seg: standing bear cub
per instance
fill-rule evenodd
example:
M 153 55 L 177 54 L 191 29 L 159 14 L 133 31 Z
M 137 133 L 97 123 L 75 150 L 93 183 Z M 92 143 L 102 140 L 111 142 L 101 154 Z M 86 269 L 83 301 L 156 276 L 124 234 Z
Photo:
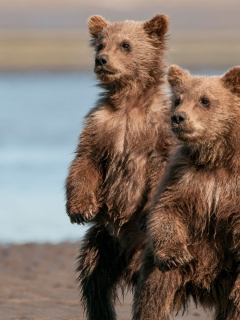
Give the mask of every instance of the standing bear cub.
M 144 256 L 144 261 L 135 296 L 134 319 L 139 320 L 169 320 L 172 311 L 186 306 L 190 296 L 205 307 L 215 309 L 215 320 L 240 320 L 240 171 L 240 67 L 235 67 L 221 77 L 193 77 L 175 65 L 169 68 L 168 78 L 172 91 L 172 107 L 171 126 L 174 134 L 180 142 L 170 160 L 156 194 L 147 220 L 148 247 Z
M 91 45 L 95 48 L 95 72 L 99 80 L 103 92 L 95 107 L 87 116 L 76 152 L 76 157 L 72 162 L 66 184 L 67 212 L 72 222 L 81 223 L 89 222 L 91 226 L 86 235 L 80 250 L 77 268 L 82 299 L 88 318 L 92 320 L 108 320 L 115 319 L 114 301 L 116 297 L 116 286 L 124 283 L 131 287 L 135 285 L 140 267 L 140 259 L 146 238 L 139 228 L 139 222 L 151 199 L 155 187 L 161 176 L 174 141 L 167 122 L 170 118 L 168 98 L 164 91 L 165 64 L 163 59 L 165 47 L 165 35 L 168 29 L 168 18 L 164 15 L 157 15 L 150 20 L 143 22 L 129 21 L 111 24 L 99 16 L 91 16 L 88 22 L 89 30 L 92 37 Z

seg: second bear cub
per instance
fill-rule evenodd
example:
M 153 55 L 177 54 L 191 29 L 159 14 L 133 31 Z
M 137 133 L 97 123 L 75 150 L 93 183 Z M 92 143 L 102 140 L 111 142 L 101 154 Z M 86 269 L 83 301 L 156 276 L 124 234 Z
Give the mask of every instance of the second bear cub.
M 240 279 L 239 273 L 240 257 L 240 67 L 233 68 L 221 77 L 193 77 L 175 65 L 169 68 L 168 78 L 172 91 L 172 131 L 179 140 L 181 144 L 170 159 L 168 166 L 158 189 L 147 224 L 149 240 L 149 250 L 145 256 L 143 269 L 135 299 L 135 320 L 170 319 L 170 314 L 173 309 L 186 305 L 189 295 L 206 307 L 215 308 L 215 320 L 235 320 L 240 319 Z M 164 272 L 164 278 L 158 268 Z

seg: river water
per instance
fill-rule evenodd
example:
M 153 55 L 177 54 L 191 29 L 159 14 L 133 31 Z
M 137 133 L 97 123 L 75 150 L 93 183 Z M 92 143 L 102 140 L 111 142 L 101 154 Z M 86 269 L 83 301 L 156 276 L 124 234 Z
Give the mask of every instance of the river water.
M 7 74 L 1 73 L 0 78 L 0 243 L 48 242 L 55 243 L 62 241 L 75 241 L 80 239 L 86 231 L 86 227 L 71 224 L 65 212 L 64 184 L 69 164 L 74 157 L 73 153 L 77 143 L 77 138 L 81 130 L 84 116 L 95 103 L 99 89 L 95 86 L 96 82 L 93 74 L 83 73 L 45 73 Z M 204 70 L 202 74 L 208 74 Z M 214 72 L 219 75 L 222 72 Z

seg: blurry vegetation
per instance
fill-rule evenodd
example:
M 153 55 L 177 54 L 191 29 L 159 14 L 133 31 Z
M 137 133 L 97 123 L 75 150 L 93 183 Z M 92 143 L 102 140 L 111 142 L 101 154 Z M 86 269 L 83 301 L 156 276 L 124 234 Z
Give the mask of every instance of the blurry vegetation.
M 86 33 L 73 30 L 63 31 L 50 31 L 34 31 L 30 32 L 22 30 L 23 31 L 13 31 L 0 32 L 0 71 L 10 71 L 39 70 L 58 70 L 62 71 L 67 70 L 88 70 L 92 67 L 93 55 L 88 45 L 87 31 Z
M 121 21 L 126 19 L 143 20 L 150 18 L 157 13 L 164 13 L 170 17 L 170 30 L 168 60 L 169 64 L 174 63 L 186 68 L 195 69 L 225 69 L 240 64 L 240 21 L 239 17 L 240 7 L 239 0 L 228 1 L 224 0 L 201 0 L 196 1 L 186 0 L 151 0 L 147 1 L 141 0 L 123 1 L 109 0 L 52 0 L 0 0 L 0 71 L 31 70 L 93 70 L 93 52 L 88 45 L 89 38 L 86 24 L 88 17 L 93 14 L 100 14 L 111 21 Z
M 12 31 L 0 32 L 0 71 L 48 70 L 71 71 L 79 71 L 92 70 L 93 66 L 93 50 L 89 48 L 87 31 L 83 32 L 75 30 L 62 31 L 60 30 L 54 31 L 50 30 L 44 31 Z M 230 38 L 228 32 L 218 31 L 210 32 L 201 30 L 192 32 L 172 32 L 169 38 L 169 50 L 167 56 L 168 64 L 177 64 L 185 68 L 196 69 L 208 68 L 215 69 L 225 69 L 240 64 L 240 43 L 238 39 L 238 32 L 232 30 Z
M 240 47 L 239 34 L 238 30 L 217 30 L 213 31 L 205 30 L 196 30 L 192 31 L 172 32 L 169 43 L 170 50 L 168 56 L 168 60 L 170 64 L 177 64 L 183 67 L 191 69 L 226 69 L 240 64 Z
M 10 30 L 12 31 L 0 32 L 0 71 L 29 70 L 58 70 L 62 71 L 67 70 L 91 70 L 93 67 L 93 51 L 88 45 L 88 35 L 86 31 L 82 32 L 76 30 L 60 31 L 62 30 L 52 31 L 19 31 Z M 207 68 L 216 69 L 224 69 L 240 64 L 240 43 L 238 40 L 238 32 L 232 32 L 230 38 L 228 33 L 220 31 L 210 32 L 201 30 L 193 32 L 172 32 L 169 43 L 169 51 L 167 57 L 169 64 L 174 63 L 186 68 L 195 69 Z

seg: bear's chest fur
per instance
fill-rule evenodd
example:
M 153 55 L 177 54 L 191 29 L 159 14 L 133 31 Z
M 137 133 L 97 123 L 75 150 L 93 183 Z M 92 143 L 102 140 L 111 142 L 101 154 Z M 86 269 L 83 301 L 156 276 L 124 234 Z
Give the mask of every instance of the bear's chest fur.
M 213 171 L 203 170 L 192 167 L 186 167 L 185 171 L 175 188 L 179 190 L 179 199 L 181 199 L 180 205 L 182 206 L 182 210 L 186 212 L 185 217 L 193 238 L 199 239 L 199 234 L 212 237 L 216 237 L 217 234 L 223 233 L 230 231 L 231 227 L 229 224 L 229 217 L 233 216 L 239 206 L 238 199 L 240 199 L 240 175 L 230 176 L 226 169 L 217 169 Z M 226 226 L 229 226 L 228 230 L 226 230 Z
M 151 157 L 153 153 L 159 154 L 159 162 L 161 162 L 160 152 L 157 151 L 158 142 L 161 137 L 158 129 L 161 125 L 160 112 L 151 113 L 147 113 L 137 108 L 133 108 L 128 111 L 118 110 L 114 112 L 110 112 L 104 109 L 98 112 L 97 116 L 101 123 L 100 132 L 103 142 L 101 147 L 105 158 L 102 162 L 103 172 L 103 183 L 101 197 L 101 202 L 106 205 L 110 216 L 118 217 L 123 220 L 131 215 L 142 207 L 145 200 L 149 181 L 151 173 L 154 169 L 152 167 Z M 158 125 L 155 124 L 158 120 Z

